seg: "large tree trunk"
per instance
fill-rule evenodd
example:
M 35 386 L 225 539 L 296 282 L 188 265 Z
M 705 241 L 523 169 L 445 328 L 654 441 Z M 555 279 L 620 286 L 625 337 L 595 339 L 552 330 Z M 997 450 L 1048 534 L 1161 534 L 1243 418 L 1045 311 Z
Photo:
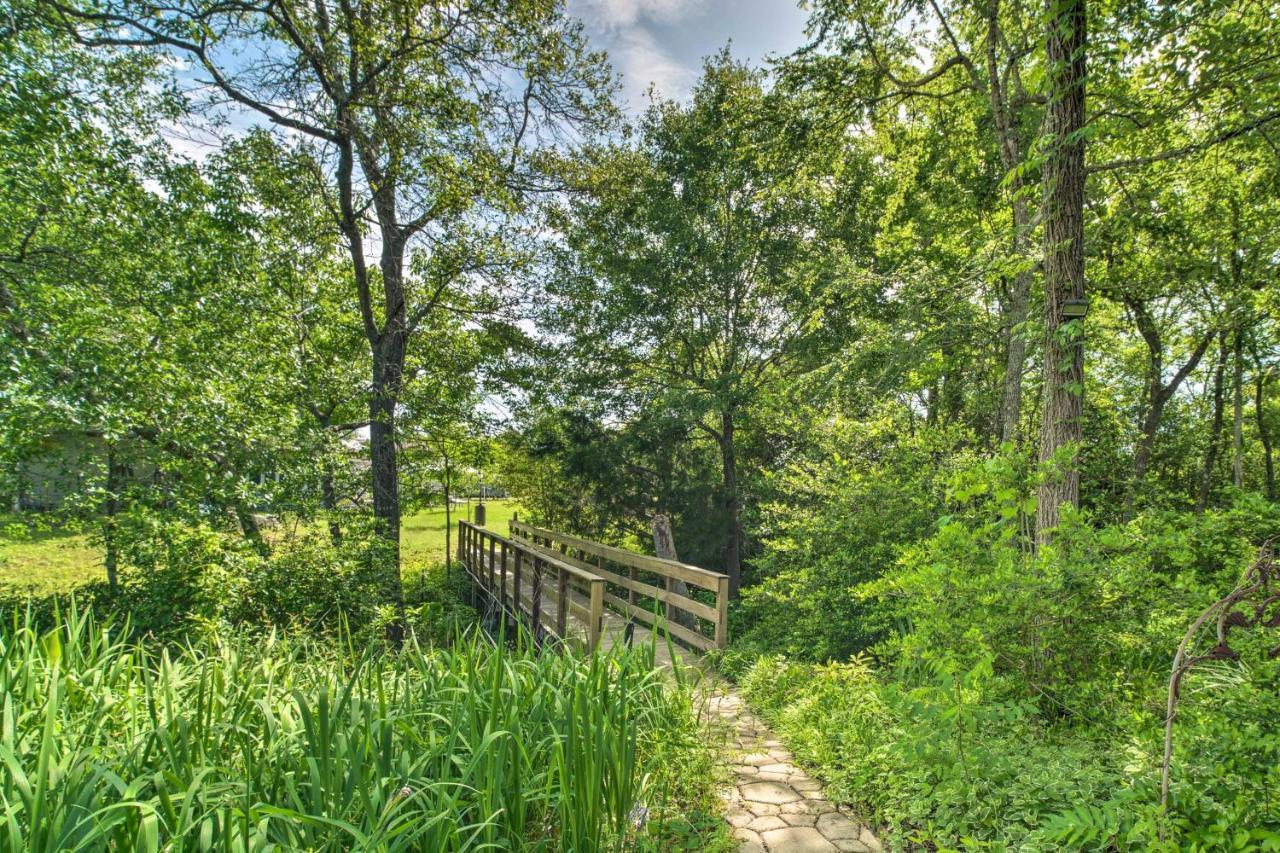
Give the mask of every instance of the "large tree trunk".
M 730 409 L 723 413 L 719 437 L 723 472 L 723 499 L 728 529 L 725 547 L 724 570 L 729 579 L 729 592 L 732 599 L 739 595 L 741 568 L 741 544 L 742 534 L 734 442 L 734 412 Z
M 383 601 L 402 611 L 404 606 L 403 590 L 399 567 L 399 547 L 400 515 L 398 481 L 398 466 L 395 427 L 395 397 L 385 390 L 385 370 L 375 361 L 374 376 L 375 391 L 370 399 L 370 445 L 373 509 L 376 534 L 380 541 L 378 558 L 381 562 Z M 389 639 L 396 643 L 401 639 L 402 625 L 389 627 Z
M 1213 379 L 1213 411 L 1209 439 L 1204 458 L 1196 510 L 1201 513 L 1207 508 L 1212 491 L 1213 475 L 1216 467 L 1224 418 L 1224 393 L 1225 371 L 1229 353 L 1227 334 L 1223 332 L 1219 339 L 1219 355 Z
M 1064 446 L 1078 446 L 1082 436 L 1084 370 L 1083 321 L 1063 322 L 1062 307 L 1066 301 L 1085 298 L 1083 209 L 1085 180 L 1084 159 L 1086 8 L 1085 0 L 1046 0 L 1048 83 L 1048 103 L 1045 124 L 1051 148 L 1044 166 L 1043 212 L 1045 292 L 1044 400 L 1039 459 L 1044 462 L 1056 456 Z M 1079 468 L 1074 458 L 1045 478 L 1039 489 L 1036 525 L 1036 543 L 1046 543 L 1059 522 L 1061 505 L 1079 506 Z

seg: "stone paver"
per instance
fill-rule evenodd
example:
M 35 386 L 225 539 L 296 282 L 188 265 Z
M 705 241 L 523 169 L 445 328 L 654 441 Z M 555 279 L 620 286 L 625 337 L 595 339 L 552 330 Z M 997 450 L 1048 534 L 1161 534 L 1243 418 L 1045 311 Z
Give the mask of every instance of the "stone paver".
M 728 727 L 730 740 L 726 761 L 731 776 L 729 789 L 722 795 L 726 803 L 726 821 L 731 825 L 741 853 L 825 853 L 882 851 L 881 845 L 869 828 L 859 823 L 826 798 L 820 782 L 807 775 L 794 762 L 794 756 L 746 706 L 730 685 L 715 679 L 703 700 L 708 714 Z

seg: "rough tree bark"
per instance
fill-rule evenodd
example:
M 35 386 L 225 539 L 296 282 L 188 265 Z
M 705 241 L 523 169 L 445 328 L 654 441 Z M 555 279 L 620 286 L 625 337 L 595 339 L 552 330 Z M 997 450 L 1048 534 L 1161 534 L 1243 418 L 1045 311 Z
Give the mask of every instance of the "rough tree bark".
M 1002 166 L 1009 178 L 1013 232 L 1012 245 L 1014 256 L 1024 260 L 1030 256 L 1032 220 L 1023 177 L 1019 170 L 1023 163 L 1022 127 L 1019 109 L 1025 98 L 1017 61 L 1008 62 L 1008 73 L 1001 74 L 998 57 L 1000 51 L 1008 49 L 1008 41 L 1001 27 L 998 0 L 994 0 L 987 7 L 986 59 L 987 77 L 987 93 L 997 137 Z M 1001 442 L 1017 442 L 1020 437 L 1020 418 L 1023 372 L 1026 356 L 1026 342 L 1020 331 L 1027 319 L 1032 273 L 1024 263 L 1015 275 L 1004 304 L 1003 333 L 1006 355 L 999 429 Z
M 1066 301 L 1085 298 L 1083 220 L 1085 172 L 1084 163 L 1086 0 L 1046 0 L 1046 47 L 1048 95 L 1045 129 L 1051 147 L 1044 165 L 1043 224 L 1045 299 L 1044 399 L 1039 459 L 1043 462 L 1055 457 L 1064 446 L 1078 445 L 1082 437 L 1084 365 L 1083 321 L 1063 322 L 1062 307 Z M 1074 460 L 1044 479 L 1038 491 L 1036 538 L 1038 544 L 1047 543 L 1059 522 L 1061 505 L 1079 506 L 1079 468 Z
M 1212 390 L 1213 398 L 1213 411 L 1209 439 L 1204 458 L 1196 509 L 1197 513 L 1203 513 L 1208 505 L 1212 490 L 1213 473 L 1216 467 L 1224 419 L 1224 387 L 1226 366 L 1229 356 L 1228 335 L 1225 331 L 1219 335 L 1219 354 L 1214 373 Z

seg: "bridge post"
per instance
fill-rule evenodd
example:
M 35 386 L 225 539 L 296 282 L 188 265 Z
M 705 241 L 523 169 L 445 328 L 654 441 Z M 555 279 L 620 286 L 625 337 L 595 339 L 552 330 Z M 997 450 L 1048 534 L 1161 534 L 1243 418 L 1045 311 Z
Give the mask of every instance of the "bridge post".
M 569 597 L 569 573 L 562 567 L 558 569 L 558 596 L 556 620 L 559 637 L 563 641 L 567 640 L 567 620 Z
M 541 617 L 543 574 L 543 562 L 538 556 L 532 555 L 533 567 L 533 592 L 531 608 L 532 612 L 531 617 L 533 634 L 535 645 L 539 645 L 541 638 Z
M 728 627 L 729 577 L 722 577 L 717 579 L 717 591 L 716 595 L 717 617 L 715 628 L 715 644 L 717 648 L 723 649 L 727 647 Z
M 508 553 L 508 545 L 506 541 L 503 541 L 500 550 L 500 562 L 499 593 L 498 598 L 500 606 L 505 610 L 507 590 L 506 585 Z
M 522 571 L 523 553 L 521 549 L 517 548 L 515 552 L 514 559 L 513 573 L 514 587 L 513 593 L 514 601 L 513 611 L 515 615 L 517 628 L 519 624 L 519 616 L 522 611 L 523 606 L 522 593 Z
M 588 633 L 588 651 L 594 651 L 599 648 L 603 627 L 604 591 L 604 583 L 602 578 L 591 584 Z
M 497 571 L 496 558 L 496 548 L 497 544 L 495 539 L 491 538 L 489 540 L 488 571 L 487 573 L 490 591 L 492 591 L 495 584 L 495 580 Z

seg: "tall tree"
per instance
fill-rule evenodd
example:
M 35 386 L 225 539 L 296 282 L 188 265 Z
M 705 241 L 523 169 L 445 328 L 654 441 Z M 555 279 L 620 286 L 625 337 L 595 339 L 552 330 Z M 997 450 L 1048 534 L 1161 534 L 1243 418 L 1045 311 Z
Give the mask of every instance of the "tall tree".
M 1044 143 L 1047 147 L 1043 171 L 1044 190 L 1042 205 L 1045 288 L 1044 321 L 1045 326 L 1043 408 L 1039 454 L 1041 462 L 1054 466 L 1039 486 L 1035 539 L 1044 544 L 1059 522 L 1061 505 L 1079 506 L 1079 470 L 1074 460 L 1062 460 L 1062 451 L 1074 453 L 1083 436 L 1084 362 L 1084 320 L 1064 316 L 1067 305 L 1085 300 L 1084 192 L 1085 188 L 1085 156 L 1086 0 L 1046 0 L 1045 14 L 1046 106 Z
M 1039 71 L 1035 9 L 1018 2 L 960 0 L 925 4 L 868 2 L 861 0 L 824 0 L 816 4 L 809 26 L 814 44 L 799 53 L 791 76 L 809 77 L 839 102 L 853 101 L 888 123 L 899 121 L 898 110 L 915 102 L 952 104 L 951 109 L 971 110 L 981 117 L 977 130 L 948 138 L 946 146 L 971 145 L 980 158 L 990 158 L 999 164 L 1007 228 L 1002 236 L 1007 260 L 1001 264 L 999 296 L 1003 370 L 995 426 L 996 438 L 1005 442 L 1018 440 L 1026 356 L 1026 328 L 1035 266 L 1033 225 L 1035 176 L 1030 150 L 1043 110 L 1043 97 L 1025 82 Z M 929 66 L 919 68 L 920 54 L 928 56 Z M 992 227 L 984 215 L 981 228 Z
M 409 340 L 486 261 L 492 242 L 485 211 L 516 211 L 523 193 L 539 187 L 534 168 L 540 143 L 568 125 L 584 131 L 608 111 L 603 99 L 609 82 L 599 56 L 588 52 L 579 26 L 564 16 L 559 3 L 541 0 L 440 5 L 422 0 L 319 0 L 185 0 L 159 4 L 146 0 L 103 0 L 85 5 L 54 4 L 78 38 L 91 45 L 166 49 L 191 61 L 220 95 L 311 149 L 316 162 L 325 164 L 315 178 L 347 247 L 362 327 L 371 353 L 368 411 L 374 516 L 388 556 L 384 587 L 388 602 L 403 602 L 399 565 L 400 500 L 396 426 Z
M 567 248 L 564 272 L 549 286 L 556 303 L 550 327 L 570 332 L 579 363 L 606 366 L 600 387 L 665 388 L 698 430 L 713 441 L 720 455 L 723 565 L 735 595 L 740 582 L 743 544 L 738 430 L 763 391 L 816 364 L 839 338 L 831 332 L 843 310 L 842 291 L 849 281 L 847 259 L 835 241 L 823 239 L 824 207 L 831 197 L 829 150 L 806 151 L 801 140 L 787 138 L 784 102 L 765 91 L 761 76 L 722 54 L 708 62 L 688 106 L 665 102 L 654 105 L 642 120 L 636 147 L 614 146 L 598 150 L 578 174 L 579 189 L 558 220 Z

